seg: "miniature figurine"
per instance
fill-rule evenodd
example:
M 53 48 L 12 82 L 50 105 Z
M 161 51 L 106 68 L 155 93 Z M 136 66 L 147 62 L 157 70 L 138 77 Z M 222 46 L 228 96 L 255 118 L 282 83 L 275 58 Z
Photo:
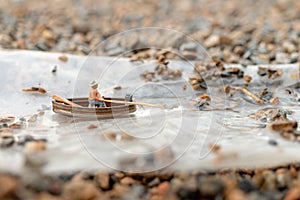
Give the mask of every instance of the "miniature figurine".
M 98 88 L 98 83 L 96 81 L 92 81 L 90 84 L 90 88 L 91 86 L 89 93 L 89 99 L 88 97 L 89 103 L 89 107 L 99 106 L 100 107 L 106 107 L 105 103 L 102 101 L 104 100 L 100 93 L 99 92 L 97 88 Z

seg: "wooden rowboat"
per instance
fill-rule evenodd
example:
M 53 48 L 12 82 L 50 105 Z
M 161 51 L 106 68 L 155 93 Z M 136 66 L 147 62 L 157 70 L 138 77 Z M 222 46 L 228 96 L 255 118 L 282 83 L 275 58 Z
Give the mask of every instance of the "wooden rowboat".
M 88 107 L 89 101 L 88 103 L 88 98 L 75 98 L 71 99 L 66 99 L 79 106 L 74 106 L 68 105 L 64 103 L 54 99 L 52 101 L 52 108 L 55 113 L 58 113 L 66 116 L 79 117 L 87 117 L 108 118 L 112 118 L 125 116 L 136 111 L 136 105 L 119 103 L 105 102 L 105 103 L 107 107 L 100 107 L 90 108 Z M 123 101 L 128 100 L 124 98 L 106 98 L 106 97 L 103 99 L 108 100 Z

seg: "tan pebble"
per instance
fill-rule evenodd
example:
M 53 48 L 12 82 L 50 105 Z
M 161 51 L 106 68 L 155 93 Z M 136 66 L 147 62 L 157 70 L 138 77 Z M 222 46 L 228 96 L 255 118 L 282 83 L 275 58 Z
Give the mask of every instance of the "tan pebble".
M 14 129 L 20 129 L 21 128 L 21 124 L 19 123 L 13 123 L 11 124 L 7 127 Z
M 300 199 L 300 189 L 296 187 L 292 188 L 288 191 L 288 192 L 284 199 L 285 200 L 296 200 Z
M 110 177 L 108 173 L 97 173 L 95 176 L 94 180 L 95 180 L 97 186 L 101 188 L 102 189 L 106 190 L 109 189 L 110 185 Z
M 279 103 L 279 98 L 277 97 L 273 97 L 273 98 L 269 100 L 272 105 L 274 106 Z
M 286 169 L 284 168 L 280 168 L 276 170 L 276 174 L 285 174 L 286 173 Z
M 65 185 L 64 191 L 62 199 L 83 199 L 96 199 L 100 194 L 99 190 L 97 189 L 95 185 L 91 182 L 80 180 L 76 181 L 73 181 Z
M 0 199 L 15 199 L 15 195 L 18 187 L 18 181 L 13 177 L 8 175 L 2 174 L 0 174 Z
M 294 168 L 296 167 L 291 166 L 290 171 L 289 169 L 290 173 L 290 174 L 293 178 L 297 178 L 298 177 L 298 173 L 296 169 Z
M 220 151 L 221 147 L 220 145 L 216 144 L 209 144 L 209 148 L 213 151 L 212 152 L 216 153 Z
M 200 96 L 199 97 L 199 98 L 204 99 L 211 99 L 211 97 L 207 94 L 205 93 Z
M 181 70 L 177 69 L 175 70 L 174 70 L 173 74 L 175 75 L 173 76 L 180 77 L 182 76 L 182 74 Z
M 17 45 L 18 49 L 27 49 L 27 47 L 25 41 L 23 39 L 19 39 L 17 42 Z
M 139 182 L 139 181 L 132 179 L 134 178 L 129 177 L 125 177 L 121 179 L 120 182 L 122 184 L 127 185 L 138 184 Z
M 187 86 L 186 85 L 182 85 L 182 90 L 186 90 L 187 88 Z
M 200 90 L 202 88 L 197 84 L 193 84 L 192 86 L 194 90 Z
M 47 92 L 44 88 L 38 87 L 33 87 L 29 88 L 23 88 L 22 91 L 25 92 L 39 92 L 43 94 L 47 93 Z
M 184 51 L 180 54 L 184 57 L 184 59 L 190 60 L 194 60 L 198 58 L 198 55 L 196 53 L 188 51 Z
M 46 146 L 45 142 L 41 141 L 30 141 L 32 142 L 27 142 L 25 148 L 27 152 L 38 152 L 46 150 Z
M 15 120 L 15 117 L 13 116 L 0 116 L 0 122 L 3 123 L 11 122 Z
M 28 120 L 28 122 L 36 122 L 37 120 L 37 114 L 35 114 L 31 116 L 30 117 Z
M 87 129 L 94 129 L 98 127 L 97 125 L 93 124 L 89 124 L 87 127 Z
M 68 61 L 68 57 L 66 55 L 62 55 L 58 57 L 59 60 L 63 62 L 67 62 Z
M 110 198 L 120 198 L 122 197 L 130 191 L 130 187 L 128 185 L 118 184 L 120 183 L 115 183 L 111 192 L 112 192 L 110 196 L 112 197 Z
M 54 40 L 55 38 L 53 32 L 47 29 L 45 29 L 42 33 L 42 37 L 48 40 Z
M 120 172 L 115 172 L 114 175 L 118 178 L 120 179 L 124 177 L 126 175 L 124 173 Z
M 121 135 L 121 140 L 131 140 L 135 138 L 131 135 L 127 133 L 123 132 L 119 135 Z
M 280 131 L 285 130 L 296 129 L 298 125 L 297 122 L 298 121 L 278 121 L 274 123 L 268 124 L 268 128 L 273 131 Z
M 166 181 L 161 183 L 160 183 L 157 188 L 158 189 L 158 193 L 163 196 L 166 195 L 170 187 L 170 183 Z
M 228 85 L 224 87 L 224 91 L 225 93 L 229 93 L 230 91 L 230 86 Z
M 123 88 L 120 86 L 116 86 L 115 85 L 114 90 L 121 90 Z
M 248 75 L 244 75 L 243 79 L 244 77 L 244 79 L 247 83 L 251 82 L 252 78 L 252 77 Z
M 115 140 L 116 138 L 116 133 L 113 131 L 108 131 L 102 134 L 105 138 L 112 140 Z
M 34 197 L 38 200 L 58 200 L 60 199 L 56 196 L 50 194 L 46 192 L 43 192 L 39 193 L 37 197 Z

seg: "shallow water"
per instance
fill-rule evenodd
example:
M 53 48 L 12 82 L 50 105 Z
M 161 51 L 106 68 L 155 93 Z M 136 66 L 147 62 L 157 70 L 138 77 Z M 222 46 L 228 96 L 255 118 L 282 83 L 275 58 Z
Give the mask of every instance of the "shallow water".
M 175 69 L 180 68 L 183 72 L 182 79 L 174 81 L 160 81 L 156 83 L 145 83 L 138 74 L 155 69 L 155 63 L 151 61 L 140 64 L 131 62 L 125 58 L 94 57 L 90 58 L 78 56 L 68 55 L 68 62 L 64 63 L 57 59 L 60 54 L 23 51 L 0 51 L 0 78 L 1 84 L 0 97 L 0 115 L 15 115 L 17 119 L 23 116 L 27 119 L 31 115 L 37 113 L 39 109 L 44 109 L 46 114 L 38 117 L 37 122 L 31 123 L 26 122 L 23 128 L 14 132 L 15 136 L 30 134 L 37 138 L 44 138 L 48 139 L 46 151 L 38 153 L 33 157 L 46 162 L 41 169 L 44 173 L 58 173 L 82 170 L 86 171 L 100 169 L 108 170 L 115 169 L 126 171 L 143 172 L 152 171 L 160 169 L 173 170 L 190 170 L 209 169 L 213 170 L 225 167 L 256 167 L 283 164 L 289 162 L 300 162 L 300 157 L 298 153 L 299 143 L 285 140 L 278 133 L 274 133 L 265 128 L 266 122 L 249 118 L 248 115 L 260 109 L 272 105 L 259 105 L 255 103 L 248 97 L 238 93 L 232 98 L 228 98 L 218 90 L 229 80 L 219 80 L 214 83 L 208 83 L 209 88 L 207 92 L 213 98 L 211 110 L 198 111 L 191 103 L 200 94 L 205 91 L 195 92 L 188 85 L 187 90 L 182 90 L 182 85 L 187 83 L 188 76 L 192 73 L 193 69 L 192 63 L 181 61 L 171 61 L 170 66 Z M 103 96 L 123 97 L 129 93 L 133 94 L 135 101 L 157 104 L 164 104 L 165 108 L 139 107 L 132 117 L 102 120 L 93 119 L 87 120 L 74 119 L 56 114 L 51 110 L 51 98 L 53 93 L 66 97 L 86 97 L 89 88 L 88 83 L 94 79 L 98 80 L 100 84 L 100 90 Z M 276 80 L 264 80 L 256 74 L 258 66 L 249 66 L 243 70 L 253 78 L 251 91 L 258 91 L 266 87 L 273 91 L 275 96 L 279 96 L 281 103 L 277 106 L 295 112 L 289 118 L 298 121 L 299 117 L 298 97 L 292 97 L 284 93 L 284 89 L 299 81 L 299 70 L 297 65 L 280 65 L 271 68 L 282 68 L 284 72 L 282 77 Z M 5 171 L 20 172 L 24 169 L 25 157 L 29 155 L 22 146 L 17 145 L 0 151 L 0 170 Z M 39 86 L 49 90 L 47 94 L 34 94 L 22 92 L 22 88 Z M 223 156 L 217 159 L 215 154 L 211 152 L 211 144 L 217 144 L 221 146 L 221 152 Z M 240 86 L 244 83 L 239 80 L 230 80 L 232 85 Z M 268 144 L 270 137 L 278 142 L 278 146 L 272 146 Z M 108 139 L 111 132 L 117 133 L 116 140 Z M 90 123 L 97 125 L 97 129 L 86 129 Z M 130 140 L 122 139 L 122 133 L 132 136 Z M 56 74 L 51 73 L 54 66 L 58 66 Z M 122 86 L 121 90 L 112 89 L 118 85 Z M 294 93 L 298 95 L 297 88 Z

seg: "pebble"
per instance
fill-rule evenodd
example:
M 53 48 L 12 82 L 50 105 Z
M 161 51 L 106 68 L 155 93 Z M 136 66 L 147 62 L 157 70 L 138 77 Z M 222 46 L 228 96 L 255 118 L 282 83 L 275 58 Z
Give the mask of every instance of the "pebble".
M 0 147 L 2 148 L 9 147 L 13 145 L 15 141 L 13 135 L 11 134 L 1 134 L 0 141 Z
M 272 139 L 271 139 L 267 142 L 272 146 L 277 146 L 278 144 L 276 140 Z
M 197 50 L 197 46 L 199 45 L 195 42 L 185 42 L 187 43 L 183 43 L 180 47 L 179 50 L 182 51 L 196 52 Z
M 244 75 L 243 77 L 244 79 L 247 83 L 251 82 L 252 78 L 252 77 L 248 75 Z
M 170 183 L 166 181 L 161 183 L 157 186 L 158 192 L 161 196 L 165 196 L 167 193 L 170 187 Z
M 25 145 L 25 150 L 28 152 L 38 152 L 46 150 L 46 145 L 44 141 L 28 141 L 30 142 L 26 142 Z
M 94 179 L 95 182 L 97 187 L 101 188 L 103 190 L 107 190 L 111 188 L 110 177 L 108 173 L 96 173 Z
M 63 62 L 67 62 L 68 61 L 68 57 L 66 55 L 62 55 L 58 57 L 59 60 Z
M 13 116 L 1 116 L 0 119 L 0 123 L 7 123 L 11 122 L 15 120 L 15 117 Z
M 257 189 L 257 188 L 251 180 L 244 178 L 246 179 L 242 179 L 238 184 L 239 188 L 246 193 L 250 193 L 250 192 L 258 190 Z
M 75 180 L 77 181 L 72 181 L 64 186 L 63 199 L 86 200 L 84 199 L 95 199 L 100 197 L 100 193 L 92 182 L 80 180 Z
M 114 90 L 121 90 L 123 88 L 120 86 L 116 86 L 115 85 Z
M 16 123 L 9 124 L 9 126 L 7 127 L 14 129 L 19 129 L 23 126 L 22 125 L 20 122 L 16 122 Z
M 285 64 L 289 63 L 289 59 L 287 55 L 287 54 L 279 52 L 280 53 L 276 53 L 275 58 L 276 62 L 279 64 Z
M 1 174 L 0 175 L 0 199 L 16 199 L 16 194 L 18 187 L 19 183 L 18 183 L 17 179 L 9 175 Z
M 196 60 L 198 57 L 199 56 L 195 53 L 190 51 L 182 51 L 181 54 L 184 59 L 191 60 Z
M 87 129 L 94 129 L 98 127 L 97 125 L 93 124 L 89 124 L 87 127 Z
M 268 123 L 268 128 L 273 131 L 282 131 L 287 130 L 296 129 L 298 125 L 297 122 L 298 121 L 280 121 L 276 122 L 273 123 L 269 124 Z

